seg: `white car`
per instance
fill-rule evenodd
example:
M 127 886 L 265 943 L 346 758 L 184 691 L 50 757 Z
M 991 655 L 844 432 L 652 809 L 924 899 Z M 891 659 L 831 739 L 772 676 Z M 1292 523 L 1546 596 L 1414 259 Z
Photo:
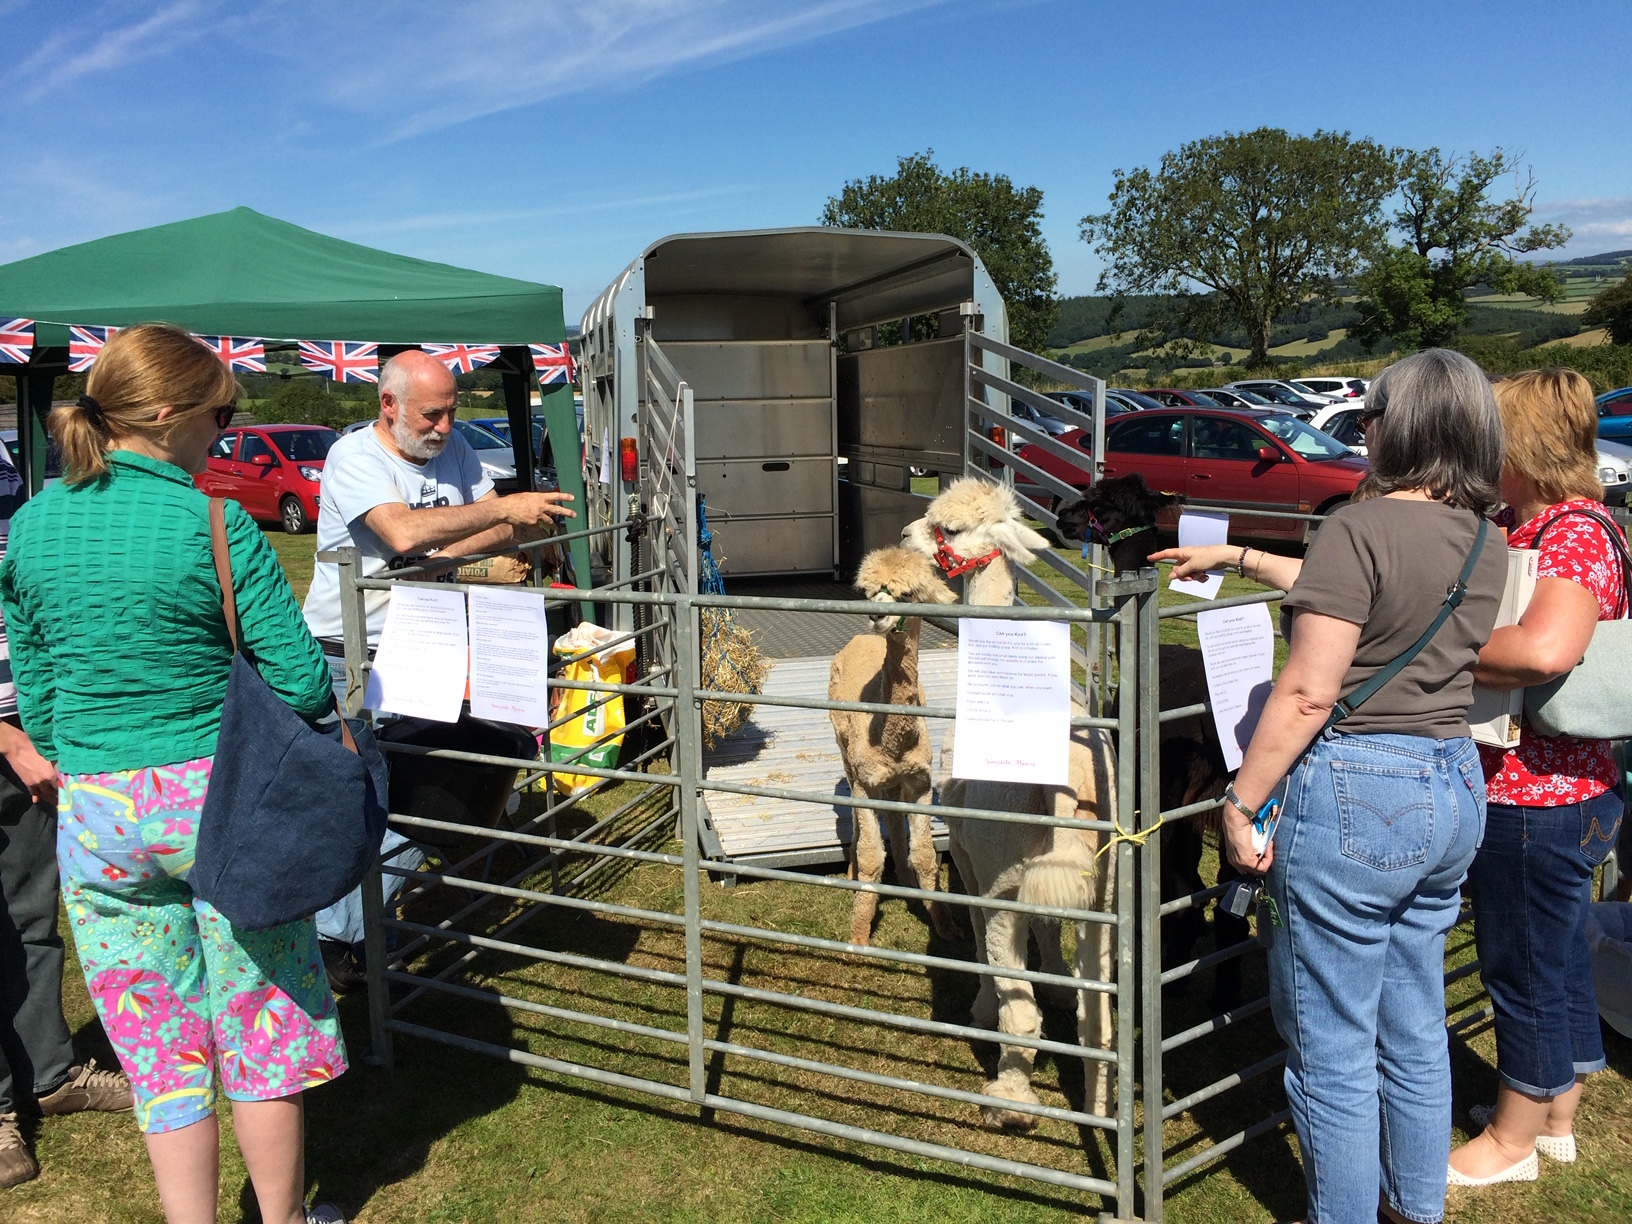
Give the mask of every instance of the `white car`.
M 1315 428 L 1342 443 L 1357 453 L 1364 455 L 1366 451 L 1364 436 L 1360 429 L 1359 418 L 1364 409 L 1363 401 L 1346 401 L 1331 405 L 1316 412 L 1309 423 Z
M 1343 376 L 1310 376 L 1293 380 L 1291 385 L 1316 394 L 1336 397 L 1341 400 L 1364 400 L 1369 387 L 1369 380 L 1357 377 Z
M 1610 506 L 1622 506 L 1627 504 L 1629 490 L 1632 490 L 1632 447 L 1625 444 L 1599 439 L 1596 444 L 1598 472 L 1598 478 L 1604 490 L 1604 502 Z

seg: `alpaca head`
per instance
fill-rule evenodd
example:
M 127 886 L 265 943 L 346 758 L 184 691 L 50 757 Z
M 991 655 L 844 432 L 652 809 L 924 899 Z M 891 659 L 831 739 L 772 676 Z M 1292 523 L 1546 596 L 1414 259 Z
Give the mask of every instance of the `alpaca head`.
M 1013 564 L 1024 564 L 1048 545 L 1044 537 L 1025 525 L 1020 502 L 1009 488 L 975 477 L 960 477 L 931 502 L 925 515 L 902 529 L 902 545 L 936 561 L 948 578 L 974 571 L 999 554 Z
M 949 604 L 957 601 L 957 596 L 942 580 L 934 563 L 922 554 L 904 547 L 887 547 L 871 551 L 862 561 L 854 585 L 868 601 L 887 603 L 920 603 Z M 898 632 L 905 626 L 907 617 L 884 615 L 869 618 L 870 629 L 876 633 Z
M 1182 496 L 1152 491 L 1138 472 L 1126 476 L 1103 479 L 1089 488 L 1082 499 L 1060 508 L 1057 517 L 1057 531 L 1062 539 L 1073 542 L 1084 541 L 1102 544 L 1108 548 L 1113 567 L 1117 573 L 1144 568 L 1148 554 L 1157 548 L 1156 522 L 1159 511 L 1183 501 Z

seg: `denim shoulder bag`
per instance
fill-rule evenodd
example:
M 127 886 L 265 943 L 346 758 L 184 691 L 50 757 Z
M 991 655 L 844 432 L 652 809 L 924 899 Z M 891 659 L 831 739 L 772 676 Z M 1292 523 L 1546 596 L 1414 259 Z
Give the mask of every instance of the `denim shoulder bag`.
M 1632 561 L 1624 535 L 1616 524 L 1599 514 L 1576 509 L 1561 512 L 1542 525 L 1530 547 L 1539 547 L 1543 533 L 1559 519 L 1575 513 L 1594 520 L 1604 528 L 1621 562 L 1623 584 L 1618 609 L 1620 619 L 1599 622 L 1582 659 L 1572 670 L 1547 683 L 1524 689 L 1524 723 L 1542 736 L 1567 736 L 1585 739 L 1632 739 L 1632 693 L 1627 690 L 1626 677 L 1632 670 L 1632 619 L 1627 619 L 1629 582 L 1632 578 Z
M 367 723 L 342 717 L 316 725 L 301 717 L 268 685 L 243 649 L 227 544 L 223 500 L 210 499 L 211 547 L 233 653 L 218 742 L 200 823 L 195 862 L 188 881 L 196 893 L 242 929 L 261 929 L 308 917 L 345 896 L 361 882 L 379 850 L 386 825 L 388 782 L 385 764 Z

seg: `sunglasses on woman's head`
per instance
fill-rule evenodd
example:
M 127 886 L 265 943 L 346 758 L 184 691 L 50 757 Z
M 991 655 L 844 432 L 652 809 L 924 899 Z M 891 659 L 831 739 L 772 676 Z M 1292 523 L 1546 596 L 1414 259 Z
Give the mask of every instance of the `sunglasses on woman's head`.
M 213 413 L 215 423 L 220 431 L 228 428 L 236 412 L 236 404 L 227 404 L 215 409 Z
M 1362 433 L 1366 432 L 1373 423 L 1383 415 L 1383 409 L 1363 411 L 1357 418 L 1357 425 Z

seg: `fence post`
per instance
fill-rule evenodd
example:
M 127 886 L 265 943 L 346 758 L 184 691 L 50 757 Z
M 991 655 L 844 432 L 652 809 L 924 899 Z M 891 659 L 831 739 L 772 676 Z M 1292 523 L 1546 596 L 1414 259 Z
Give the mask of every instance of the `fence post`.
M 701 1105 L 706 1095 L 700 917 L 700 831 L 698 825 L 698 790 L 701 775 L 697 709 L 694 696 L 697 653 L 694 618 L 697 611 L 690 598 L 680 592 L 674 602 L 675 653 L 673 682 L 677 690 L 675 727 L 675 761 L 680 775 L 679 798 L 684 880 L 684 927 L 686 974 L 689 1080 L 691 1099 Z
M 1135 862 L 1132 843 L 1118 842 L 1116 857 L 1117 973 L 1117 1156 L 1118 1220 L 1135 1220 L 1136 1121 L 1135 1117 L 1136 1048 L 1135 1043 L 1135 984 L 1138 980 L 1134 876 Z M 1130 828 L 1136 803 L 1135 783 L 1127 749 L 1135 740 L 1137 711 L 1132 700 L 1118 702 L 1117 759 L 1117 824 Z M 1138 691 L 1140 678 L 1137 655 L 1140 627 L 1134 617 L 1135 602 L 1124 597 L 1117 613 L 1121 694 Z
M 1144 1136 L 1145 1141 L 1143 1219 L 1153 1224 L 1163 1219 L 1164 1178 L 1163 1079 L 1161 987 L 1160 833 L 1141 843 L 1141 977 L 1142 1005 Z M 1137 596 L 1138 694 L 1139 832 L 1156 831 L 1161 822 L 1160 761 L 1159 580 L 1155 569 L 1140 571 L 1148 586 Z

